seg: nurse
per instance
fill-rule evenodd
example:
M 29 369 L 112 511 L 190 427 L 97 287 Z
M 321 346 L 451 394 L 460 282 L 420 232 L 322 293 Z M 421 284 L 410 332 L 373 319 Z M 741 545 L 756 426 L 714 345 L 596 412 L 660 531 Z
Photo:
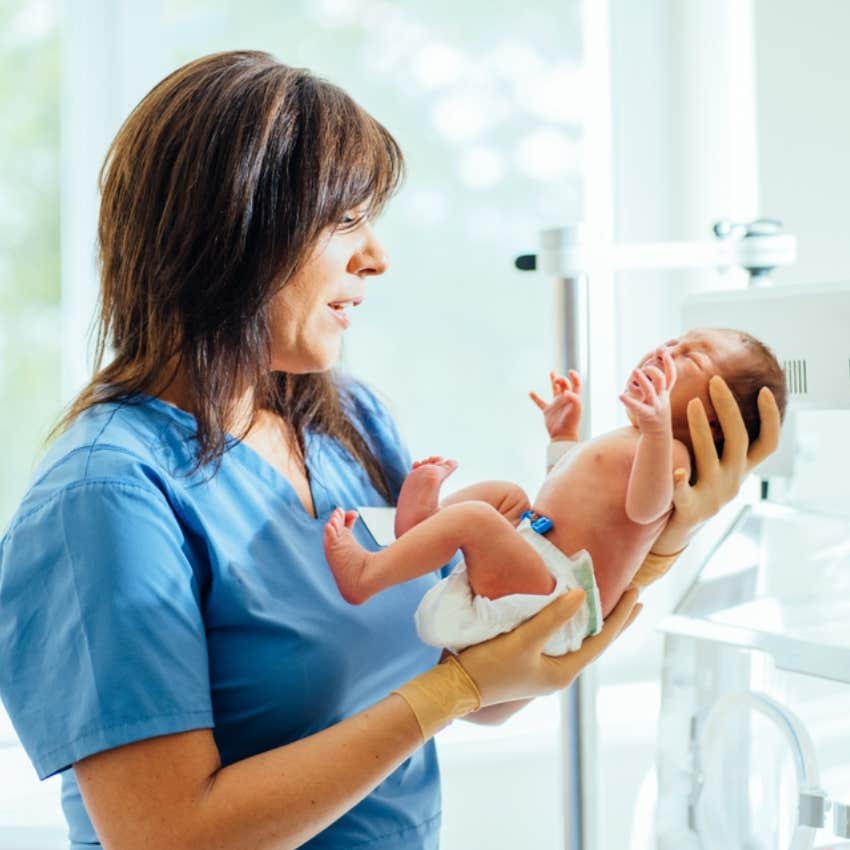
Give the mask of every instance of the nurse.
M 342 91 L 300 69 L 289 68 L 258 52 L 231 52 L 205 57 L 176 70 L 143 99 L 117 134 L 104 165 L 99 230 L 101 292 L 99 370 L 74 402 L 2 542 L 0 553 L 0 695 L 40 778 L 61 772 L 72 849 L 96 848 L 193 850 L 251 848 L 437 848 L 440 816 L 439 781 L 432 734 L 457 717 L 498 723 L 534 697 L 564 687 L 617 636 L 638 612 L 635 589 L 628 590 L 599 635 L 560 660 L 541 655 L 546 640 L 581 604 L 581 591 L 564 595 L 515 631 L 446 659 L 417 640 L 412 612 L 439 572 L 390 589 L 359 608 L 342 601 L 322 552 L 322 530 L 333 506 L 392 505 L 410 462 L 391 420 L 368 388 L 331 371 L 353 311 L 388 263 L 371 223 L 401 181 L 402 157 L 394 138 Z M 697 402 L 691 416 L 700 479 L 678 484 L 673 522 L 681 538 L 735 494 L 746 471 L 776 447 L 779 417 L 770 395 L 762 398 L 762 438 L 750 449 L 733 397 L 721 382 L 712 399 L 727 439 L 722 461 L 715 456 L 706 414 Z M 644 574 L 663 571 L 673 553 L 651 555 Z M 362 545 L 375 546 L 359 525 Z

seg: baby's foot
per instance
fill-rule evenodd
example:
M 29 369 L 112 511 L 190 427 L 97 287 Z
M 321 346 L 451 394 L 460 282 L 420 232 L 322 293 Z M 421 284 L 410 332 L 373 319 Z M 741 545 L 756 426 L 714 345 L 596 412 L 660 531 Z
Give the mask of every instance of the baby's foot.
M 340 508 L 335 508 L 324 528 L 323 544 L 326 557 L 342 596 L 348 603 L 360 605 L 373 595 L 364 588 L 363 575 L 369 553 L 356 541 L 351 531 L 357 519 L 358 515 L 356 511 L 344 511 Z
M 398 538 L 406 531 L 436 512 L 438 508 L 440 487 L 445 479 L 457 469 L 458 465 L 456 461 L 438 456 L 432 456 L 413 464 L 412 469 L 404 481 L 399 495 L 395 520 L 395 534 Z

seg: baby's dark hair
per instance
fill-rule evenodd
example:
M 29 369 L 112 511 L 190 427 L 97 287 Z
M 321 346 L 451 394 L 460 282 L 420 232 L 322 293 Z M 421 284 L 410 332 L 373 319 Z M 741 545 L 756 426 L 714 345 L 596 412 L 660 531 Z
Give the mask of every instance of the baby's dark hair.
M 761 424 L 757 401 L 760 389 L 765 386 L 773 393 L 779 409 L 781 421 L 784 420 L 787 404 L 787 390 L 784 370 L 769 347 L 749 333 L 732 329 L 716 329 L 721 332 L 732 336 L 745 347 L 749 356 L 747 360 L 737 363 L 722 374 L 722 376 L 735 397 L 745 424 L 750 444 L 758 438 Z M 723 443 L 722 431 L 714 437 L 718 453 L 722 453 Z

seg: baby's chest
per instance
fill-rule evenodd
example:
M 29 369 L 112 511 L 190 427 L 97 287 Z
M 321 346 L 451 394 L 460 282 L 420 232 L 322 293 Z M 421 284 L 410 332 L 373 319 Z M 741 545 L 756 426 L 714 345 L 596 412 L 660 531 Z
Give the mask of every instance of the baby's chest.
M 592 500 L 596 503 L 614 505 L 623 504 L 633 463 L 635 444 L 634 440 L 623 437 L 617 437 L 606 440 L 590 441 L 576 450 L 574 456 L 559 474 L 561 487 L 565 495 L 572 493 L 574 497 L 581 497 Z

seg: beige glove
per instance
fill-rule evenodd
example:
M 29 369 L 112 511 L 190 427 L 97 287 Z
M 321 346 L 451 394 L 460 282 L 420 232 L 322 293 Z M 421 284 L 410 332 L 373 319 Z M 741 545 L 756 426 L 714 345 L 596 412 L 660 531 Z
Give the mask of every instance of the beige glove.
M 764 387 L 757 398 L 761 424 L 759 437 L 751 445 L 734 395 L 720 376 L 713 376 L 709 383 L 709 395 L 724 437 L 722 458 L 718 457 L 708 417 L 701 401 L 693 398 L 688 404 L 687 415 L 697 474 L 695 484 L 691 485 L 684 470 L 674 470 L 673 515 L 653 548 L 653 554 L 668 556 L 679 553 L 687 543 L 697 526 L 716 514 L 726 503 L 736 496 L 746 475 L 776 450 L 779 442 L 781 418 L 774 396 Z
M 570 684 L 588 663 L 600 655 L 625 627 L 631 623 L 641 608 L 637 601 L 638 589 L 630 588 L 622 596 L 598 635 L 585 639 L 579 650 L 557 657 L 544 655 L 542 651 L 549 637 L 578 611 L 585 599 L 584 591 L 574 590 L 559 597 L 533 617 L 510 632 L 468 648 L 407 683 L 396 692 L 407 701 L 417 718 L 425 740 L 456 718 L 485 706 L 549 694 Z
M 650 553 L 646 556 L 641 566 L 632 579 L 632 584 L 642 589 L 657 580 L 664 575 L 678 558 L 684 549 L 678 552 L 667 555 L 661 555 Z

